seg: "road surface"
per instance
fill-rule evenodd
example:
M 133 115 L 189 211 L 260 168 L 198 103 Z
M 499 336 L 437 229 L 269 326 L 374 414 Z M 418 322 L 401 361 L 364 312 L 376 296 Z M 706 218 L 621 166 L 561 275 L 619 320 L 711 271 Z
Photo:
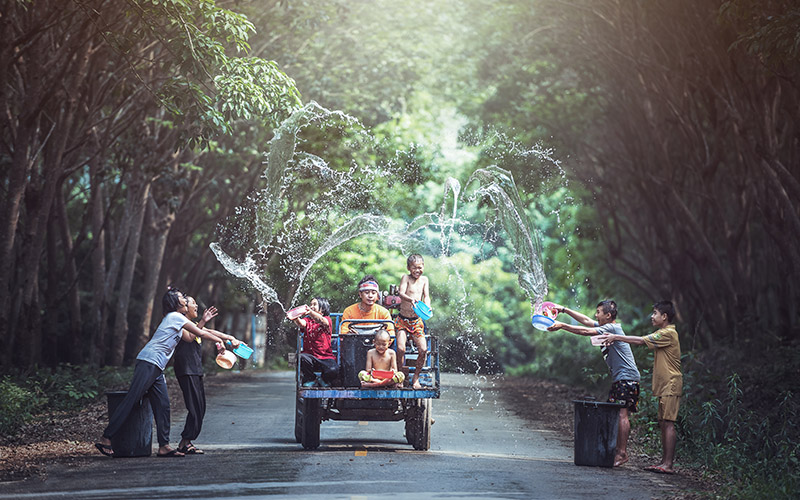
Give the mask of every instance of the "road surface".
M 209 380 L 208 408 L 202 435 L 195 443 L 207 454 L 168 459 L 152 457 L 115 459 L 99 456 L 80 466 L 50 465 L 46 481 L 36 479 L 0 484 L 0 499 L 96 499 L 261 498 L 380 500 L 391 498 L 437 499 L 482 498 L 540 499 L 640 499 L 663 498 L 671 487 L 658 476 L 627 468 L 612 469 L 574 466 L 571 441 L 513 415 L 504 408 L 491 381 L 468 375 L 442 375 L 442 398 L 434 401 L 430 452 L 415 451 L 405 440 L 403 422 L 322 422 L 320 449 L 306 452 L 294 439 L 294 374 L 250 372 L 245 376 Z M 179 440 L 185 414 L 177 411 L 173 413 L 171 437 L 173 446 Z

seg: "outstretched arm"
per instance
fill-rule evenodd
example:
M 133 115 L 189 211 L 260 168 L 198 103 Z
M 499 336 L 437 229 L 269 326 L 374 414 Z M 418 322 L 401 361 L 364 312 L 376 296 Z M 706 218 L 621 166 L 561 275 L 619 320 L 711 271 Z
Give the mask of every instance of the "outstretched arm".
M 634 345 L 645 345 L 645 341 L 642 337 L 632 336 L 627 336 L 611 334 L 605 334 L 601 336 L 601 340 L 607 345 L 617 341 L 625 342 Z
M 564 306 L 555 304 L 555 306 L 559 313 L 565 313 L 567 314 L 580 323 L 587 327 L 595 327 L 595 321 L 587 316 L 577 311 L 575 311 Z
M 574 334 L 584 336 L 592 336 L 597 334 L 596 329 L 583 326 L 575 325 L 571 325 L 556 321 L 553 325 L 548 328 L 548 331 L 556 331 L 562 329 Z
M 232 336 L 222 332 L 212 329 L 205 328 L 204 331 L 209 331 L 216 336 L 223 340 L 230 341 L 233 347 L 237 347 L 242 342 Z
M 192 334 L 209 340 L 216 343 L 221 343 L 225 340 L 230 340 L 234 346 L 238 346 L 240 342 L 238 340 L 231 336 L 222 332 L 199 327 L 190 321 L 189 321 L 183 325 L 184 331 L 187 331 Z

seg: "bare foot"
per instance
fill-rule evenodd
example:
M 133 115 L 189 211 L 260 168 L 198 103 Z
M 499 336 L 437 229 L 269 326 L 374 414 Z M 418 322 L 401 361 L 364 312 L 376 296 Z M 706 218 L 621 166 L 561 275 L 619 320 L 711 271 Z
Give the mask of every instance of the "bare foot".
M 659 465 L 648 466 L 644 468 L 644 470 L 657 473 L 666 474 L 675 474 L 676 472 L 672 467 L 668 467 L 664 465 L 659 464 Z
M 416 389 L 421 389 L 423 388 L 419 381 L 420 380 L 417 380 L 413 381 L 413 388 Z
M 622 454 L 624 455 L 616 455 L 614 463 L 614 467 L 618 467 L 628 462 L 629 458 L 627 454 Z

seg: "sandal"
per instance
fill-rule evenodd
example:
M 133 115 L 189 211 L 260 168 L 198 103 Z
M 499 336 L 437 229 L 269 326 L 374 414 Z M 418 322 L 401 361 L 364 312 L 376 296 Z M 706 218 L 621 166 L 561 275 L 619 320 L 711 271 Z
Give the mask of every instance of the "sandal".
M 201 455 L 204 454 L 204 451 L 195 447 L 193 444 L 191 444 L 178 449 L 178 452 L 183 453 L 187 455 L 193 454 L 197 454 Z
M 106 455 L 104 456 L 114 457 L 114 454 L 113 449 L 111 446 L 100 443 L 95 443 L 95 446 L 101 454 Z
M 186 456 L 183 453 L 178 450 L 173 449 L 165 453 L 157 453 L 156 456 L 162 458 L 181 458 Z
M 654 466 L 648 466 L 643 469 L 650 472 L 653 472 L 663 474 L 667 474 L 671 475 L 676 474 L 676 471 L 668 469 L 662 466 L 658 465 Z

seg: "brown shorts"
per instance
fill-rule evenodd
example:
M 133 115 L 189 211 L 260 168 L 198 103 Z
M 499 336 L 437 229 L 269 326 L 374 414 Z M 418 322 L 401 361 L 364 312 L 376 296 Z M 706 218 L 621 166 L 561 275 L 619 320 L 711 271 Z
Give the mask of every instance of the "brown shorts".
M 638 411 L 638 404 L 640 392 L 640 385 L 638 381 L 625 380 L 621 380 L 613 383 L 609 392 L 608 402 L 624 403 L 631 413 Z
M 681 396 L 659 396 L 658 419 L 668 421 L 676 421 L 678 415 L 680 404 Z

